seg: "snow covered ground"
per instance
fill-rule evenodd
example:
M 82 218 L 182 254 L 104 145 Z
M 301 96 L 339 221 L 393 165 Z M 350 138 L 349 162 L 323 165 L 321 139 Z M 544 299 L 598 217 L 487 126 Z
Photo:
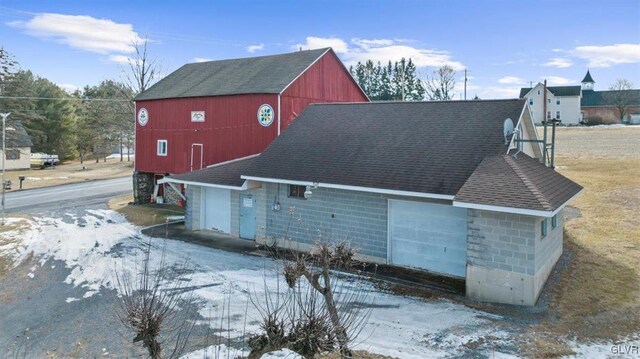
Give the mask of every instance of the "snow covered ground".
M 448 357 L 473 353 L 494 357 L 511 357 L 514 352 L 513 333 L 497 324 L 502 318 L 446 300 L 427 300 L 400 296 L 382 291 L 356 276 L 345 276 L 342 283 L 344 290 L 363 290 L 367 292 L 373 308 L 367 325 L 360 337 L 356 349 L 402 358 Z M 126 222 L 122 216 L 110 210 L 88 210 L 82 215 L 67 214 L 62 218 L 41 217 L 26 221 L 28 230 L 3 233 L 4 238 L 14 238 L 16 243 L 0 247 L 0 254 L 12 256 L 18 264 L 32 253 L 41 265 L 32 267 L 24 280 L 36 278 L 49 258 L 62 261 L 72 270 L 64 281 L 84 290 L 83 296 L 66 298 L 67 303 L 84 300 L 104 289 L 117 289 L 114 269 L 132 271 L 141 257 L 140 247 L 149 239 L 139 233 L 138 228 Z M 180 274 L 178 279 L 187 286 L 196 288 L 194 292 L 201 305 L 199 322 L 218 328 L 222 308 L 226 306 L 232 320 L 228 329 L 233 337 L 241 338 L 245 327 L 247 332 L 258 332 L 260 315 L 250 302 L 250 298 L 264 298 L 264 291 L 276 292 L 285 286 L 282 278 L 277 276 L 278 261 L 268 258 L 232 253 L 177 241 L 165 241 L 167 264 L 178 263 L 188 256 L 191 270 Z M 205 353 L 227 352 L 227 347 L 205 349 L 190 354 L 187 358 L 202 358 Z M 590 347 L 575 345 L 582 352 L 590 352 Z M 239 353 L 235 347 L 229 350 Z M 12 224 L 19 219 L 10 219 Z

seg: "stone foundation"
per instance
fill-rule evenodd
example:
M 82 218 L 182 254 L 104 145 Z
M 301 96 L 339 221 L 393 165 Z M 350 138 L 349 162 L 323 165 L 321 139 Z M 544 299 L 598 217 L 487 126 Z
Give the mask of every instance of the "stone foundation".
M 140 172 L 134 172 L 133 177 L 133 195 L 135 204 L 147 204 L 151 202 L 151 198 L 153 194 L 154 186 L 154 176 L 152 173 Z

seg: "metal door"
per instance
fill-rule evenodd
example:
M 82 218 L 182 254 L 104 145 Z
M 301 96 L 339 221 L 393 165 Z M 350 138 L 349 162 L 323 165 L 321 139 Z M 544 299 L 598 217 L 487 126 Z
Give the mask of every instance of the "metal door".
M 256 226 L 256 201 L 253 195 L 247 194 L 240 194 L 240 219 L 239 223 L 240 227 L 240 238 L 252 240 L 256 239 L 255 238 Z
M 449 205 L 442 205 L 409 201 L 389 200 L 389 247 L 390 262 L 397 265 L 420 268 L 435 272 L 453 276 L 466 277 L 467 223 L 467 210 Z

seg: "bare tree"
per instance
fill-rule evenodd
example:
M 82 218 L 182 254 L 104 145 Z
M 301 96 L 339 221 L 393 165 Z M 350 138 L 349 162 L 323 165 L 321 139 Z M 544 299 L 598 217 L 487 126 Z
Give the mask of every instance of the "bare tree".
M 309 254 L 298 254 L 296 259 L 285 264 L 284 269 L 284 276 L 289 289 L 289 295 L 283 299 L 277 296 L 275 302 L 266 289 L 264 305 L 256 305 L 263 318 L 262 327 L 264 333 L 251 337 L 248 342 L 251 351 L 248 359 L 259 359 L 263 354 L 285 348 L 293 351 L 309 359 L 318 354 L 338 349 L 343 358 L 351 358 L 350 346 L 359 335 L 369 318 L 371 309 L 363 310 L 362 305 L 368 302 L 367 293 L 361 288 L 346 288 L 345 283 L 332 280 L 332 268 L 351 268 L 354 264 L 354 252 L 346 241 L 333 245 L 323 243 L 317 244 L 315 250 Z
M 149 41 L 148 38 L 141 39 L 143 40 L 131 42 L 135 52 L 134 56 L 128 59 L 128 68 L 123 70 L 125 82 L 132 91 L 134 96 L 139 94 L 147 89 L 159 80 L 160 69 L 157 60 L 149 57 L 147 46 Z
M 617 110 L 619 115 L 619 119 L 623 122 L 625 121 L 629 114 L 629 109 L 633 104 L 633 95 L 631 91 L 630 91 L 633 87 L 632 82 L 626 79 L 617 79 L 615 83 L 610 86 L 608 90 L 612 91 L 606 94 L 609 96 L 609 100 Z
M 135 333 L 133 343 L 141 342 L 152 359 L 169 358 L 177 358 L 182 355 L 195 325 L 194 317 L 196 309 L 192 292 L 183 290 L 180 282 L 171 278 L 171 272 L 180 273 L 187 269 L 188 258 L 176 266 L 172 266 L 166 262 L 166 256 L 165 245 L 162 246 L 159 264 L 153 268 L 150 263 L 152 244 L 150 239 L 144 248 L 141 268 L 136 268 L 134 275 L 122 268 L 116 271 L 117 286 L 121 295 L 116 314 L 121 323 Z M 170 352 L 165 354 L 166 347 L 170 348 Z
M 427 98 L 432 101 L 447 100 L 451 100 L 454 95 L 453 91 L 455 86 L 455 72 L 453 68 L 447 65 L 445 65 L 434 71 L 432 75 L 425 80 L 426 94 Z

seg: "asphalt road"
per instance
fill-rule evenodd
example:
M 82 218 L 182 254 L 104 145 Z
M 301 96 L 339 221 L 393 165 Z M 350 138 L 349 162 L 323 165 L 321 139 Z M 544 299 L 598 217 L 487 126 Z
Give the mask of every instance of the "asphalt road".
M 128 194 L 132 192 L 132 180 L 130 176 L 119 178 L 86 182 L 27 190 L 6 193 L 5 201 L 6 213 L 26 213 L 31 214 L 40 213 L 52 209 L 63 209 L 88 206 L 103 203 L 108 199 L 114 197 Z

